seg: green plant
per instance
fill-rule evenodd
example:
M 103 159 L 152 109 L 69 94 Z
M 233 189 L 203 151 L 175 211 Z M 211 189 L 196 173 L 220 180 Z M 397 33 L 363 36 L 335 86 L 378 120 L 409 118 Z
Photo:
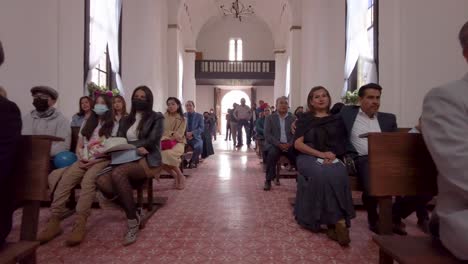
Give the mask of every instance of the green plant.
M 347 105 L 357 105 L 359 101 L 358 98 L 359 98 L 358 93 L 358 89 L 354 91 L 353 92 L 349 91 L 346 92 L 345 96 L 342 97 L 342 102 Z
M 94 82 L 90 82 L 87 84 L 87 88 L 90 95 L 95 98 L 96 97 L 103 94 L 108 96 L 111 97 L 115 96 L 120 94 L 120 91 L 117 89 L 112 89 L 112 90 L 105 86 L 100 86 L 94 83 Z

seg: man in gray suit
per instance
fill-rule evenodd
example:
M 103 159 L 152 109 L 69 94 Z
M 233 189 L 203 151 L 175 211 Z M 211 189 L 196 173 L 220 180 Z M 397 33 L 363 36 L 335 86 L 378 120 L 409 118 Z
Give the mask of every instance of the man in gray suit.
M 276 165 L 281 155 L 286 155 L 291 163 L 291 165 L 295 164 L 295 155 L 293 145 L 293 141 L 294 137 L 291 131 L 291 124 L 295 121 L 295 117 L 287 112 L 289 107 L 287 97 L 283 96 L 277 99 L 276 102 L 277 112 L 265 118 L 264 133 L 265 140 L 264 147 L 267 154 L 268 152 L 266 161 L 267 165 L 266 178 L 264 189 L 266 191 L 271 190 L 271 182 L 276 176 Z M 279 186 L 279 180 L 275 183 Z
M 461 79 L 433 89 L 425 97 L 423 106 L 422 123 L 423 136 L 439 172 L 438 181 L 438 194 L 435 212 L 439 219 L 439 234 L 442 244 L 459 259 L 468 260 L 468 136 L 468 73 Z M 468 22 L 466 22 L 459 33 L 459 38 L 466 61 L 468 62 Z

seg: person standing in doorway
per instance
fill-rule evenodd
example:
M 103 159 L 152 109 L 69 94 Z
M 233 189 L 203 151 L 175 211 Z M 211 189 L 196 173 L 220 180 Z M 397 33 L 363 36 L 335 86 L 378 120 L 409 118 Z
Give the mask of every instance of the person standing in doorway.
M 241 105 L 237 107 L 234 111 L 234 116 L 238 121 L 237 126 L 237 135 L 238 145 L 235 147 L 239 148 L 243 146 L 242 128 L 244 128 L 246 134 L 247 144 L 247 145 L 249 149 L 251 144 L 250 129 L 250 121 L 252 116 L 252 112 L 249 106 L 246 105 L 246 101 L 244 97 L 241 100 Z

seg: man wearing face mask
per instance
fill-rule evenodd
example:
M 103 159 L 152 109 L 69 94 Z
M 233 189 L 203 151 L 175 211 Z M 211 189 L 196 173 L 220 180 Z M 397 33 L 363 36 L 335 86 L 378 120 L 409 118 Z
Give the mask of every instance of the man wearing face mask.
M 55 104 L 58 97 L 57 91 L 50 87 L 44 86 L 36 86 L 31 89 L 31 93 L 33 98 L 33 105 L 35 109 L 23 116 L 23 124 L 22 135 L 47 135 L 59 137 L 64 139 L 64 141 L 57 141 L 52 143 L 50 156 L 52 157 L 61 152 L 69 150 L 71 139 L 71 134 L 70 123 L 60 111 L 53 107 Z

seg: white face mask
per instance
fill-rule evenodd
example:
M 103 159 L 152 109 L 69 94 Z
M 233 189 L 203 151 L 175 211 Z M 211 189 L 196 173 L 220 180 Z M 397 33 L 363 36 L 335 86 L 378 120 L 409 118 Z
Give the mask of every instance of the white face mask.
M 93 111 L 98 115 L 99 115 L 99 116 L 104 114 L 108 111 L 109 111 L 108 107 L 105 105 L 100 104 L 96 104 L 94 107 Z

